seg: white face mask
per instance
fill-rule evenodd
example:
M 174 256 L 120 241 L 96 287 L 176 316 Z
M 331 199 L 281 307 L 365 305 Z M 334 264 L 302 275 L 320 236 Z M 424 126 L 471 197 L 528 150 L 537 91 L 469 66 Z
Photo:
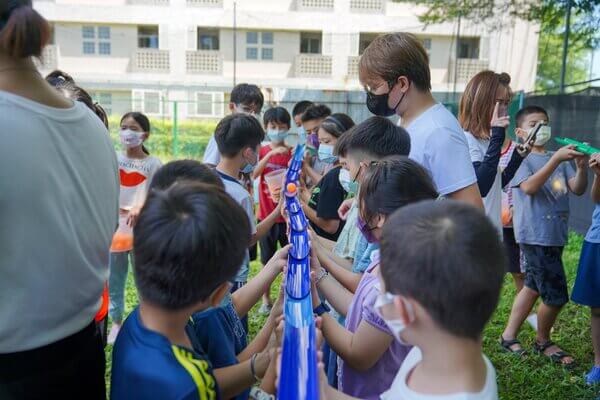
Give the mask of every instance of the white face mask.
M 381 308 L 389 304 L 392 304 L 396 296 L 392 294 L 388 293 L 381 293 L 377 298 L 374 308 L 377 309 L 380 315 L 383 319 L 397 341 L 401 344 L 405 346 L 411 345 L 407 343 L 402 339 L 401 334 L 406 328 L 407 325 L 400 319 L 386 319 L 381 311 Z M 406 308 L 409 315 L 409 320 L 411 323 L 414 319 L 414 311 L 411 304 L 405 301 L 401 298 Z
M 120 138 L 122 145 L 128 148 L 134 148 L 140 146 L 143 142 L 142 136 L 144 135 L 144 132 L 140 132 L 129 129 L 125 129 L 120 131 Z
M 551 127 L 547 125 L 542 125 L 544 126 L 541 126 L 537 134 L 535 144 L 537 146 L 542 146 L 544 145 L 550 140 L 551 136 Z
M 342 168 L 339 173 L 339 182 L 340 184 L 347 193 L 350 193 L 350 185 L 351 181 L 350 174 L 348 170 L 344 168 Z

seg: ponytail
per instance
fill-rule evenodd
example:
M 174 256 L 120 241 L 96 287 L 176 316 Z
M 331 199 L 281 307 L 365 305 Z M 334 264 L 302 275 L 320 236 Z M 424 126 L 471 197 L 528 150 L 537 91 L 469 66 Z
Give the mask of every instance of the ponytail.
M 9 0 L 0 4 L 0 51 L 11 57 L 20 59 L 34 56 L 40 58 L 44 47 L 47 45 L 50 39 L 51 31 L 48 22 L 36 11 L 32 7 L 31 0 Z

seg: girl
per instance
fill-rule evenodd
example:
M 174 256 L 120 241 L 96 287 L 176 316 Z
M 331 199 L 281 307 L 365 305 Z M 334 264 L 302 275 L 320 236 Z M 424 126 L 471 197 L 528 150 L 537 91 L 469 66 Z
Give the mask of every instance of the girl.
M 333 166 L 322 178 L 312 192 L 303 191 L 302 195 L 303 209 L 312 227 L 316 234 L 332 241 L 336 241 L 344 225 L 340 219 L 337 210 L 345 198 L 346 193 L 340 182 L 340 174 L 341 168 L 337 157 L 334 153 L 334 149 L 339 137 L 355 125 L 353 121 L 347 114 L 338 113 L 325 118 L 320 125 L 318 131 L 319 144 L 318 159 L 322 162 Z
M 502 211 L 502 188 L 508 185 L 521 163 L 528 150 L 521 146 L 512 155 L 511 160 L 502 172 L 499 168 L 500 153 L 506 136 L 506 128 L 510 122 L 507 110 L 511 100 L 512 94 L 510 87 L 510 77 L 507 73 L 497 74 L 491 71 L 482 71 L 474 76 L 467 85 L 459 103 L 459 120 L 468 143 L 470 156 L 477 176 L 477 182 L 483 201 L 486 214 L 501 233 L 502 229 L 501 215 Z
M 600 153 L 596 153 L 590 157 L 589 166 L 595 174 L 591 192 L 592 200 L 596 205 L 592 220 L 592 224 L 587 234 L 581 251 L 581 255 L 575 283 L 572 294 L 572 300 L 577 303 L 585 306 L 589 306 L 591 310 L 591 334 L 595 357 L 594 365 L 586 377 L 587 384 L 592 385 L 600 383 L 600 296 L 597 294 L 600 293 L 600 180 Z
M 381 317 L 375 312 L 374 305 L 379 292 L 379 259 L 377 251 L 371 264 L 365 272 L 354 295 L 342 287 L 322 269 L 315 256 L 311 262 L 316 270 L 314 274 L 313 304 L 320 304 L 317 288 L 339 313 L 346 316 L 345 328 L 340 325 L 327 313 L 319 311 L 328 308 L 322 305 L 316 308 L 322 319 L 322 332 L 327 342 L 339 356 L 338 381 L 339 389 L 348 395 L 364 399 L 379 399 L 379 394 L 391 386 L 395 374 L 409 350 L 397 341 Z M 397 160 L 372 162 L 366 169 L 360 186 L 358 198 L 360 230 L 370 242 L 380 241 L 382 228 L 389 215 L 404 205 L 423 200 L 435 199 L 438 195 L 427 172 L 415 162 L 405 157 L 401 157 Z
M 94 322 L 107 271 L 108 259 L 107 249 L 117 221 L 118 187 L 117 161 L 106 128 L 84 104 L 65 98 L 44 80 L 34 64 L 33 57 L 40 58 L 44 48 L 51 38 L 51 29 L 48 23 L 32 6 L 31 0 L 0 1 L 0 134 L 2 141 L 0 152 L 0 238 L 3 250 L 0 257 L 0 397 L 106 399 L 104 350 Z
M 275 107 L 266 111 L 263 118 L 264 125 L 267 131 L 267 137 L 270 143 L 261 147 L 259 154 L 259 161 L 253 173 L 252 180 L 260 179 L 258 188 L 259 204 L 258 221 L 262 221 L 278 207 L 280 187 L 275 189 L 275 193 L 271 193 L 264 176 L 275 171 L 286 169 L 291 159 L 291 150 L 284 144 L 290 130 L 291 116 L 284 107 Z M 259 239 L 261 261 L 263 266 L 267 264 L 277 249 L 278 244 L 282 247 L 288 244 L 284 217 L 279 217 L 276 222 L 265 236 Z M 270 295 L 270 286 L 263 296 L 263 301 L 258 313 L 269 314 L 273 304 Z M 279 183 L 283 184 L 283 175 Z
M 145 200 L 149 185 L 155 172 L 161 167 L 160 159 L 150 156 L 143 144 L 149 137 L 150 129 L 150 122 L 146 116 L 138 112 L 130 112 L 123 116 L 120 123 L 120 139 L 124 152 L 118 154 L 120 180 L 119 215 L 119 227 L 113 239 L 110 255 L 109 296 L 110 302 L 109 313 L 113 323 L 108 339 L 109 344 L 114 343 L 122 323 L 124 308 L 124 293 L 128 270 L 130 252 L 133 245 L 132 229 L 134 225 Z

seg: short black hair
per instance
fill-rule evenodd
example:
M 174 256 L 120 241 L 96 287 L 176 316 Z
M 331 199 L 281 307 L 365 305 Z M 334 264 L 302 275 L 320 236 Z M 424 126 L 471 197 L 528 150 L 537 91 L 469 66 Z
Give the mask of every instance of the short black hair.
M 255 117 L 244 114 L 232 114 L 222 119 L 217 125 L 215 132 L 215 139 L 217 143 L 220 155 L 227 157 L 235 157 L 239 152 L 248 147 L 255 149 L 264 139 L 265 133 L 260 123 Z
M 263 121 L 265 128 L 269 122 L 273 122 L 287 125 L 289 129 L 291 126 L 291 117 L 288 111 L 283 107 L 277 106 L 279 107 L 274 107 L 270 108 L 264 113 L 263 117 Z
M 301 118 L 302 122 L 305 122 L 318 119 L 324 119 L 332 114 L 331 109 L 325 105 L 319 104 L 314 104 L 306 109 Z
M 165 191 L 154 191 L 149 194 L 134 229 L 134 273 L 136 286 L 142 300 L 167 310 L 180 310 L 206 300 L 219 286 L 234 277 L 243 261 L 250 242 L 250 223 L 244 210 L 224 191 L 215 186 L 198 183 L 175 184 Z
M 399 156 L 395 160 L 373 161 L 365 170 L 361 178 L 358 198 L 360 202 L 360 213 L 364 220 L 368 222 L 378 214 L 388 216 L 400 208 L 415 202 L 436 199 L 438 195 L 434 184 L 429 174 L 421 165 L 405 156 Z
M 333 136 L 337 138 L 341 137 L 344 133 L 351 129 L 355 124 L 351 117 L 346 114 L 342 113 L 335 113 L 325 118 L 321 123 L 320 127 Z
M 298 115 L 302 114 L 310 107 L 315 103 L 311 102 L 313 101 L 304 100 L 297 102 L 294 106 L 292 112 L 292 114 L 294 117 Z
M 414 299 L 426 310 L 439 328 L 453 335 L 479 341 L 486 323 L 492 315 L 497 305 L 505 271 L 506 255 L 497 230 L 482 211 L 464 203 L 450 200 L 422 202 L 402 208 L 387 219 L 383 229 L 381 245 L 381 272 L 386 291 Z
M 547 112 L 543 107 L 535 105 L 531 105 L 523 108 L 518 111 L 515 117 L 516 121 L 516 127 L 520 127 L 522 123 L 524 118 L 532 114 L 539 113 L 544 114 L 549 120 L 549 116 Z
M 392 156 L 407 156 L 410 152 L 410 137 L 404 128 L 398 126 L 388 119 L 380 116 L 373 116 L 354 127 L 337 142 L 335 153 L 342 157 L 346 157 L 350 153 L 362 153 L 374 160 L 383 159 Z
M 230 102 L 236 104 L 240 104 L 252 106 L 256 106 L 258 110 L 262 109 L 264 102 L 264 97 L 259 87 L 253 84 L 241 83 L 234 87 L 231 93 L 230 98 Z
M 185 181 L 202 183 L 214 185 L 224 190 L 224 186 L 222 181 L 212 168 L 195 160 L 186 159 L 180 160 L 172 161 L 164 165 L 155 173 L 149 186 L 149 190 L 166 190 L 175 183 Z

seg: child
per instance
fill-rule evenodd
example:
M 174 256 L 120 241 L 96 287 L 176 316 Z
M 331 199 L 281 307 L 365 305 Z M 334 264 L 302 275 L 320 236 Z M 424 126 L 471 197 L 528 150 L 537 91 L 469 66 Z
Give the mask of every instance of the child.
M 255 243 L 261 238 L 265 236 L 280 217 L 280 206 L 275 207 L 272 212 L 256 226 L 253 208 L 253 200 L 250 194 L 237 179 L 240 172 L 250 174 L 254 171 L 258 162 L 259 147 L 264 137 L 264 131 L 257 119 L 246 114 L 233 114 L 221 120 L 215 129 L 215 137 L 219 150 L 221 159 L 218 164 L 216 170 L 223 181 L 226 190 L 246 211 L 251 225 L 252 237 L 251 244 Z M 249 269 L 249 258 L 247 257 L 234 281 L 233 292 L 241 287 L 246 283 Z M 243 322 L 247 331 L 247 319 L 244 318 Z
M 291 118 L 287 110 L 282 107 L 275 107 L 266 111 L 263 118 L 264 125 L 267 130 L 267 135 L 270 143 L 261 147 L 259 154 L 259 162 L 253 173 L 252 179 L 259 179 L 259 205 L 258 220 L 262 221 L 277 208 L 279 200 L 279 192 L 272 195 L 266 182 L 265 175 L 275 171 L 286 169 L 291 159 L 291 150 L 284 144 L 290 129 Z M 262 265 L 266 265 L 277 249 L 278 242 L 281 247 L 288 245 L 285 220 L 280 215 L 273 226 L 264 237 L 259 240 Z M 263 296 L 262 304 L 259 310 L 260 314 L 269 314 L 272 307 L 272 301 L 270 297 L 270 286 Z M 280 183 L 283 184 L 283 176 Z
M 501 347 L 506 351 L 519 355 L 524 354 L 524 349 L 516 338 L 522 324 L 532 309 L 539 296 L 543 299 L 537 314 L 538 329 L 533 347 L 536 352 L 546 355 L 554 362 L 567 366 L 574 362 L 573 358 L 550 341 L 551 329 L 563 305 L 568 302 L 567 282 L 562 261 L 562 252 L 567 241 L 569 209 L 568 191 L 580 196 L 585 192 L 587 184 L 587 161 L 584 155 L 574 150 L 572 146 L 565 146 L 554 153 L 546 152 L 545 145 L 551 138 L 548 114 L 542 107 L 528 106 L 517 113 L 518 136 L 522 139 L 526 138 L 529 131 L 539 122 L 546 124 L 538 133 L 532 152 L 523 162 L 511 183 L 515 203 L 514 226 L 516 240 L 520 247 L 525 261 L 525 278 L 524 287 L 518 294 L 514 302 L 507 326 L 500 338 Z M 577 169 L 576 173 L 568 161 L 576 159 Z
M 365 50 L 359 62 L 359 75 L 361 83 L 367 90 L 367 106 L 373 114 L 383 116 L 399 115 L 403 127 L 409 132 L 411 139 L 411 157 L 425 167 L 433 178 L 439 193 L 444 196 L 467 202 L 483 208 L 483 204 L 478 190 L 476 176 L 469 155 L 468 147 L 462 130 L 456 119 L 443 105 L 436 102 L 431 93 L 431 78 L 428 55 L 420 40 L 412 34 L 402 32 L 379 35 Z
M 229 109 L 232 114 L 241 113 L 252 115 L 258 115 L 262 109 L 264 102 L 264 97 L 257 85 L 242 83 L 235 86 L 232 91 L 230 97 Z M 203 157 L 203 162 L 207 164 L 216 166 L 220 160 L 220 155 L 214 134 L 209 141 Z
M 119 230 L 127 230 L 134 226 L 140 210 L 144 203 L 150 182 L 155 172 L 161 167 L 160 159 L 149 155 L 144 145 L 150 134 L 150 122 L 144 114 L 137 112 L 130 112 L 123 116 L 120 123 L 120 140 L 125 152 L 118 154 L 119 171 L 120 175 L 119 224 Z M 112 327 L 108 337 L 108 344 L 114 343 L 121 327 L 124 309 L 124 294 L 128 271 L 130 253 L 133 242 L 129 243 L 126 247 L 118 246 L 114 239 L 111 248 L 109 267 L 109 313 L 112 320 Z M 116 240 L 118 235 L 114 235 Z
M 341 169 L 334 151 L 335 146 L 339 138 L 346 132 L 354 126 L 353 120 L 345 114 L 339 113 L 327 117 L 321 123 L 318 129 L 319 146 L 318 155 L 319 161 L 327 165 L 328 171 L 311 192 L 303 191 L 302 202 L 303 209 L 315 233 L 329 240 L 336 241 L 344 225 L 337 212 L 338 208 L 345 199 L 346 193 L 340 182 L 340 173 Z M 305 163 L 307 169 L 311 167 Z
M 227 293 L 218 307 L 211 307 L 205 311 L 194 313 L 192 317 L 195 336 L 199 343 L 205 351 L 215 370 L 221 389 L 229 387 L 239 374 L 229 371 L 225 368 L 250 360 L 253 355 L 264 351 L 269 337 L 275 325 L 275 321 L 282 312 L 281 307 L 276 307 L 267 320 L 254 340 L 247 346 L 244 328 L 239 315 L 245 316 L 250 309 L 258 300 L 263 292 L 265 287 L 270 285 L 287 263 L 287 256 L 288 248 L 284 247 L 269 260 L 259 274 L 246 285 L 232 294 Z M 190 160 L 177 160 L 169 163 L 160 168 L 155 175 L 150 186 L 151 191 L 166 190 L 173 185 L 188 182 L 192 182 L 210 184 L 224 190 L 223 182 L 213 169 L 196 161 Z M 235 397 L 236 400 L 246 400 L 249 392 L 245 392 Z
M 307 150 L 303 170 L 306 176 L 306 181 L 309 186 L 313 186 L 317 184 L 323 176 L 331 167 L 331 165 L 323 162 L 318 158 L 317 154 L 319 145 L 318 132 L 321 122 L 327 117 L 331 115 L 331 110 L 327 106 L 320 104 L 314 104 L 306 109 L 301 118 L 303 131 L 306 135 L 306 142 Z
M 572 300 L 577 303 L 591 308 L 591 334 L 595 357 L 594 365 L 586 377 L 587 384 L 592 385 L 600 383 L 600 298 L 598 294 L 600 293 L 600 249 L 600 153 L 596 153 L 590 157 L 589 165 L 595 174 L 591 192 L 592 200 L 596 205 L 592 220 L 592 224 L 587 234 L 583 245 L 576 279 L 572 294 Z
M 512 93 L 510 86 L 510 77 L 507 73 L 498 74 L 492 71 L 482 71 L 477 74 L 469 81 L 461 98 L 459 109 L 459 119 L 468 143 L 470 155 L 476 173 L 479 190 L 482 196 L 486 214 L 496 226 L 500 235 L 502 231 L 502 188 L 507 186 L 521 164 L 523 157 L 528 154 L 530 147 L 519 148 L 517 152 L 513 152 L 511 160 L 502 171 L 499 167 L 501 148 L 506 136 L 506 129 L 511 121 L 507 113 L 507 108 L 511 101 Z
M 397 370 L 400 366 L 409 349 L 394 340 L 393 333 L 376 313 L 374 307 L 375 301 L 380 292 L 378 283 L 379 259 L 377 254 L 363 275 L 354 295 L 341 287 L 318 264 L 313 295 L 313 304 L 319 304 L 316 287 L 340 314 L 346 315 L 345 328 L 341 326 L 327 313 L 318 312 L 322 318 L 322 330 L 325 340 L 338 355 L 338 381 L 339 389 L 346 394 L 364 399 L 378 399 L 380 393 L 390 386 Z M 386 219 L 395 211 L 404 205 L 423 200 L 437 198 L 437 193 L 426 171 L 415 162 L 403 156 L 400 160 L 376 162 L 367 167 L 359 190 L 359 229 L 371 243 L 381 240 L 381 230 Z M 324 308 L 317 307 L 316 311 Z
M 294 120 L 296 127 L 302 127 L 302 116 L 304 112 L 314 104 L 313 102 L 306 100 L 302 100 L 295 104 L 292 111 L 292 116 Z
M 116 342 L 113 353 L 111 391 L 111 399 L 131 399 L 154 398 L 169 399 L 192 398 L 222 398 L 211 367 L 199 344 L 195 343 L 190 317 L 193 313 L 218 304 L 229 288 L 229 281 L 235 274 L 247 251 L 250 238 L 250 225 L 242 208 L 224 192 L 213 185 L 185 184 L 172 186 L 169 190 L 152 192 L 140 215 L 139 222 L 134 229 L 134 277 L 140 297 L 140 305 L 128 317 Z
M 453 201 L 424 201 L 401 209 L 390 217 L 383 228 L 381 255 L 381 285 L 375 308 L 393 334 L 397 341 L 415 346 L 407 355 L 390 388 L 379 396 L 383 400 L 451 399 L 498 400 L 495 370 L 489 359 L 482 354 L 481 338 L 484 327 L 496 308 L 502 284 L 505 256 L 495 228 L 485 216 L 472 207 Z M 330 400 L 349 400 L 354 399 L 323 385 L 323 398 Z

